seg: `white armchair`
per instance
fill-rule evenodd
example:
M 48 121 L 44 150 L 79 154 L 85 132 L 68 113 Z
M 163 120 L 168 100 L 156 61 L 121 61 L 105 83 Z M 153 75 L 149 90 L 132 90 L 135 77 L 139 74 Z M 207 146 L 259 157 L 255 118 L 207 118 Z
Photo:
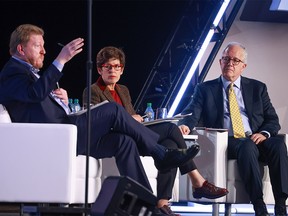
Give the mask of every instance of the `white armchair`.
M 200 199 L 195 199 L 192 194 L 192 185 L 185 176 L 180 176 L 180 191 L 179 200 L 184 201 L 190 201 L 200 203 L 213 204 L 213 209 L 212 216 L 219 216 L 219 204 L 225 204 L 225 215 L 231 215 L 231 204 L 246 204 L 250 203 L 249 197 L 244 188 L 244 185 L 239 175 L 236 160 L 227 160 L 228 132 L 221 132 L 214 130 L 197 130 L 198 138 L 198 142 L 200 145 L 200 153 L 195 158 L 195 162 L 200 172 L 208 181 L 213 183 L 218 186 L 227 188 L 229 192 L 228 195 L 217 199 L 208 199 L 204 198 Z M 267 166 L 262 165 L 261 168 L 263 175 L 263 184 L 264 200 L 266 204 L 274 204 L 274 199 Z M 284 137 L 287 145 L 288 138 L 285 134 Z
M 4 107 L 0 103 L 0 131 L 1 135 L 0 154 L 0 169 L 1 173 L 0 184 L 0 202 L 35 203 L 53 203 L 70 204 L 74 203 L 83 204 L 85 201 L 85 186 L 86 156 L 82 155 L 76 156 L 76 151 L 77 129 L 75 125 L 65 124 L 45 124 L 23 123 L 11 123 L 10 117 Z M 89 156 L 88 203 L 93 203 L 99 193 L 101 186 L 102 162 Z

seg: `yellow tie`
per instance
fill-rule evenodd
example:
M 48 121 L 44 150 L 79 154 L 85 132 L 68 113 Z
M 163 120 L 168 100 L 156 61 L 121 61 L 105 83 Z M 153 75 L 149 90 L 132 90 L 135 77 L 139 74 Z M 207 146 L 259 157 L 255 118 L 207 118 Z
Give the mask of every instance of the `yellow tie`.
M 240 116 L 240 112 L 238 104 L 235 93 L 233 88 L 234 84 L 232 83 L 230 84 L 229 93 L 229 101 L 230 113 L 232 125 L 234 136 L 236 138 L 243 138 L 245 137 L 245 133 L 241 115 Z

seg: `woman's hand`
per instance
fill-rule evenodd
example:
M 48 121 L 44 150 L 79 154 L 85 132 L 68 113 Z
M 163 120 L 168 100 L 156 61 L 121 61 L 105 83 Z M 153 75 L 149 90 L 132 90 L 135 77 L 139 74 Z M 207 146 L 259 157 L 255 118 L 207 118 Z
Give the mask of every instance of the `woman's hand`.
M 184 125 L 180 125 L 178 126 L 180 130 L 183 135 L 186 135 L 190 134 L 190 130 L 188 126 Z
M 140 122 L 140 123 L 144 121 L 144 120 L 140 115 L 136 114 L 131 116 L 137 121 Z

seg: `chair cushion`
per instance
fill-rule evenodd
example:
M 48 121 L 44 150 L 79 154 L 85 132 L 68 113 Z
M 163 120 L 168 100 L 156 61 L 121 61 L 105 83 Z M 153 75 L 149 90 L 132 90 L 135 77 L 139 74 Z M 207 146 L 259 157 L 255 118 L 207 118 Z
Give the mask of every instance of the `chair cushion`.
M 10 123 L 12 122 L 10 116 L 8 112 L 2 104 L 0 104 L 0 123 Z

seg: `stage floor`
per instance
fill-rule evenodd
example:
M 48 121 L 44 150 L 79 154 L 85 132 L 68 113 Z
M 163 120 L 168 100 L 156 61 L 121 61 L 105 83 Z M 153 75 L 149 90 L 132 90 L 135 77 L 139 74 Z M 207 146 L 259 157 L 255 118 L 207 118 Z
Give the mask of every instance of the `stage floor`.
M 192 203 L 188 203 L 185 205 L 177 205 L 177 203 L 173 203 L 171 207 L 173 211 L 181 214 L 181 216 L 197 216 L 195 215 L 202 216 L 211 216 L 212 214 L 212 205 L 203 205 L 194 203 L 190 202 Z M 252 204 L 234 204 L 236 205 L 232 205 L 231 212 L 231 216 L 251 216 L 255 215 Z M 269 214 L 274 215 L 274 205 L 267 205 L 267 209 Z M 223 216 L 224 214 L 224 204 L 222 205 L 223 204 L 219 205 L 219 216 Z
M 190 202 L 188 203 L 172 203 L 171 209 L 176 213 L 180 213 L 181 215 L 182 216 L 211 216 L 212 214 L 212 205 L 203 205 L 195 203 Z M 250 204 L 237 204 L 233 205 L 232 204 L 231 212 L 231 216 L 251 216 L 255 215 L 254 213 L 253 206 Z M 0 216 L 19 216 L 20 214 L 14 212 L 19 212 L 19 207 L 20 206 L 11 204 L 12 205 L 5 205 L 0 206 Z M 274 215 L 274 205 L 267 205 L 268 213 L 272 215 Z M 219 205 L 219 216 L 224 216 L 224 205 L 220 204 L 222 205 Z M 24 214 L 24 216 L 28 215 Z

